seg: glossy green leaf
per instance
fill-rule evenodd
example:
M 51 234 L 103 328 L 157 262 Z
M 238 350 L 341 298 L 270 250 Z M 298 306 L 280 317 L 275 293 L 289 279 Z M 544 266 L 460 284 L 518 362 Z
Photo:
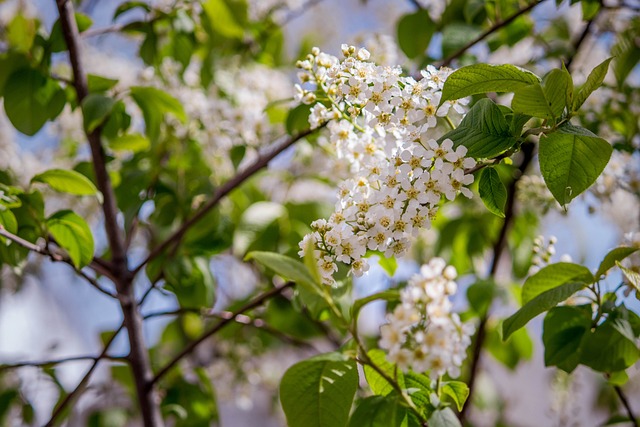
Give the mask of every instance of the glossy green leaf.
M 615 263 L 620 269 L 625 277 L 628 283 L 629 283 L 635 288 L 637 292 L 640 292 L 640 273 L 634 270 L 627 268 L 623 266 L 618 262 Z
M 635 343 L 631 341 L 617 330 L 614 325 L 614 321 L 610 317 L 602 324 L 598 326 L 594 332 L 590 332 L 585 338 L 582 346 L 581 363 L 597 371 L 604 372 L 613 372 L 623 370 L 633 365 L 640 358 L 640 351 Z
M 316 283 L 304 264 L 292 258 L 277 253 L 267 252 L 255 251 L 247 254 L 244 260 L 254 260 L 273 271 L 285 279 L 290 280 L 305 287 L 315 293 L 318 291 L 318 287 L 322 285 Z
M 539 159 L 541 172 L 547 186 L 557 201 L 564 206 L 591 186 L 607 165 L 613 149 L 611 145 L 603 139 L 598 137 L 586 129 L 568 124 L 566 124 L 553 133 L 541 139 L 539 146 Z
M 435 411 L 431 416 L 428 421 L 428 425 L 431 427 L 461 427 L 462 425 L 457 417 L 451 408 L 443 408 Z
M 548 290 L 559 286 L 569 282 L 580 282 L 586 284 L 593 283 L 595 280 L 590 271 L 585 267 L 577 264 L 561 262 L 548 265 L 543 268 L 528 278 L 525 282 L 522 289 L 522 304 L 524 305 L 540 294 Z
M 114 87 L 118 83 L 118 79 L 113 79 L 93 74 L 87 74 L 87 81 L 88 89 L 90 93 L 98 93 L 105 92 Z
M 147 134 L 152 141 L 156 141 L 160 133 L 160 128 L 163 116 L 167 113 L 169 113 L 182 122 L 186 122 L 186 115 L 183 107 L 178 100 L 162 90 L 152 87 L 147 87 L 135 86 L 130 89 L 132 97 L 142 111 L 145 121 Z
M 372 349 L 367 354 L 369 359 L 383 372 L 390 378 L 397 378 L 397 383 L 403 388 L 405 387 L 404 374 L 387 360 L 385 352 L 379 349 Z M 374 394 L 379 395 L 387 395 L 393 391 L 394 391 L 394 387 L 381 375 L 373 368 L 367 365 L 364 365 L 364 373 L 368 384 Z
M 101 94 L 92 93 L 82 100 L 83 121 L 84 127 L 87 132 L 91 132 L 104 123 L 111 113 L 115 103 L 114 99 Z
M 401 427 L 405 425 L 405 421 L 407 414 L 407 409 L 402 400 L 398 395 L 393 393 L 385 396 L 371 396 L 364 399 L 360 402 L 349 420 L 348 427 Z
M 136 133 L 132 133 L 130 134 L 125 134 L 110 140 L 108 144 L 111 149 L 115 151 L 130 151 L 134 153 L 141 152 L 145 151 L 149 149 L 151 144 L 149 139 L 143 135 Z
M 442 383 L 441 391 L 444 395 L 448 396 L 452 399 L 456 406 L 459 412 L 461 411 L 469 395 L 469 388 L 466 383 L 459 381 L 446 381 Z
M 98 191 L 94 184 L 85 176 L 73 170 L 57 169 L 51 169 L 38 175 L 37 175 L 32 178 L 31 182 L 38 182 L 47 184 L 53 189 L 60 192 L 77 195 L 99 195 Z
M 526 87 L 516 90 L 512 102 L 512 107 L 515 112 L 550 120 L 555 120 L 560 117 L 567 103 L 567 94 L 569 90 L 570 78 L 569 74 L 565 70 L 555 69 L 545 76 L 542 84 L 536 83 Z
M 46 225 L 49 231 L 59 246 L 67 252 L 71 261 L 76 268 L 81 268 L 91 263 L 94 251 L 94 241 L 91 231 L 89 227 L 82 217 L 69 210 L 64 210 L 55 213 L 46 220 Z
M 601 262 L 596 273 L 594 277 L 598 279 L 607 273 L 611 268 L 615 266 L 617 262 L 621 261 L 634 253 L 640 249 L 640 248 L 630 247 L 625 247 L 623 246 L 612 249 L 604 258 Z
M 429 46 L 430 41 L 436 29 L 435 25 L 431 19 L 426 9 L 420 9 L 414 13 L 405 15 L 399 21 L 397 25 L 397 34 L 399 46 L 408 58 L 412 59 L 417 57 L 425 52 Z
M 347 424 L 352 403 L 358 384 L 358 375 L 355 362 L 338 353 L 331 353 L 322 355 L 297 363 L 287 370 L 282 379 L 280 386 L 280 399 L 289 427 L 341 427 Z
M 594 91 L 599 88 L 602 84 L 609 68 L 609 65 L 613 58 L 608 58 L 592 70 L 588 77 L 586 82 L 582 85 L 573 101 L 572 111 L 577 111 Z
M 526 304 L 514 314 L 503 322 L 503 340 L 505 340 L 514 332 L 526 325 L 532 319 L 538 315 L 554 307 L 559 303 L 564 301 L 579 290 L 585 287 L 585 283 L 580 282 L 567 283 L 546 291 L 538 295 Z
M 6 230 L 10 233 L 15 234 L 18 232 L 18 224 L 15 216 L 12 211 L 5 209 L 0 209 L 0 226 Z M 5 238 L 0 235 L 0 243 L 7 243 L 5 244 L 11 243 Z
M 460 68 L 452 73 L 447 79 L 444 85 L 441 100 L 441 104 L 448 100 L 453 100 L 476 94 L 483 94 L 489 92 L 512 92 L 525 86 L 531 85 L 539 82 L 540 78 L 532 73 L 512 65 L 502 65 L 476 64 Z
M 15 70 L 8 79 L 5 87 L 4 106 L 7 116 L 16 129 L 25 134 L 31 136 L 38 132 L 47 121 L 56 117 L 62 110 L 66 101 L 66 96 L 64 91 L 56 81 L 46 77 L 36 70 L 28 68 Z
M 510 127 L 498 106 L 492 101 L 488 99 L 481 99 L 471 108 L 458 127 L 441 137 L 438 141 L 441 143 L 446 139 L 451 139 L 454 143 L 454 147 L 462 145 L 468 148 L 467 156 L 478 158 L 491 158 L 507 150 L 515 145 L 516 141 L 515 137 L 510 133 Z
M 496 170 L 491 167 L 487 167 L 481 172 L 478 189 L 480 197 L 487 209 L 496 215 L 502 218 L 505 216 L 504 211 L 507 199 L 507 191 Z
M 586 333 L 590 331 L 591 325 L 591 311 L 589 307 L 583 307 L 563 306 L 551 309 L 547 314 L 544 320 L 543 332 L 544 354 L 545 366 L 556 366 L 566 372 L 571 373 L 577 366 L 580 362 L 581 352 L 580 346 Z

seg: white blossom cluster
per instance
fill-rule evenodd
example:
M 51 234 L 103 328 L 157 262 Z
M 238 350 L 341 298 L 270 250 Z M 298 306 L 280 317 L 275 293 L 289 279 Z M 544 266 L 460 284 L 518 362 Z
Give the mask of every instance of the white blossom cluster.
M 309 121 L 313 128 L 326 123 L 330 134 L 329 138 L 338 158 L 345 159 L 351 164 L 351 177 L 340 184 L 335 211 L 328 220 L 320 219 L 311 224 L 313 231 L 300 242 L 300 256 L 313 249 L 323 281 L 331 285 L 338 261 L 351 266 L 351 275 L 360 276 L 369 269 L 365 256 L 368 251 L 380 251 L 387 257 L 404 255 L 409 248 L 411 239 L 420 229 L 429 228 L 443 197 L 452 202 L 460 192 L 471 198 L 471 191 L 465 187 L 473 182 L 473 176 L 465 174 L 465 169 L 475 166 L 474 159 L 465 157 L 467 150 L 461 146 L 454 148 L 452 140 L 445 139 L 440 145 L 435 139 L 442 122 L 459 120 L 467 101 L 446 102 L 439 107 L 443 84 L 451 70 L 429 67 L 422 73 L 422 80 L 401 76 L 400 68 L 380 66 L 368 61 L 369 51 L 343 45 L 344 61 L 315 49 L 305 60 L 298 63 L 302 85 L 296 85 L 298 100 L 312 105 Z
M 442 258 L 434 258 L 427 264 L 422 266 L 419 274 L 414 275 L 409 281 L 407 287 L 401 291 L 401 302 L 387 318 L 388 322 L 381 327 L 380 347 L 388 351 L 388 359 L 404 371 L 411 370 L 420 373 L 428 372 L 434 380 L 446 373 L 453 378 L 458 377 L 460 373 L 460 368 L 466 356 L 466 350 L 471 342 L 471 336 L 475 329 L 472 323 L 462 323 L 458 315 L 451 312 L 452 304 L 448 297 L 454 294 L 458 288 L 455 280 L 457 273 L 453 266 L 447 266 Z
M 532 174 L 530 175 L 523 175 L 518 181 L 516 195 L 520 206 L 525 210 L 529 210 L 543 215 L 547 213 L 552 209 L 560 211 L 560 206 L 554 198 L 543 179 L 541 175 Z
M 556 254 L 556 250 L 555 246 L 557 242 L 557 237 L 552 235 L 545 241 L 545 237 L 543 235 L 539 235 L 534 239 L 533 246 L 533 252 L 532 265 L 529 271 L 529 274 L 534 274 L 542 268 L 551 263 L 552 257 Z M 559 262 L 572 262 L 571 256 L 567 254 L 564 254 L 560 257 Z

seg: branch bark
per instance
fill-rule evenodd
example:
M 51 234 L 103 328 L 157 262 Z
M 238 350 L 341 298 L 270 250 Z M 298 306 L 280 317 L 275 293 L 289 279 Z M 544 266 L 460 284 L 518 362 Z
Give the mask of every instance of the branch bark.
M 127 266 L 127 253 L 123 231 L 118 225 L 117 219 L 118 213 L 115 195 L 106 166 L 105 152 L 101 140 L 101 128 L 97 127 L 94 131 L 87 133 L 97 185 L 103 196 L 103 211 L 105 228 L 111 254 L 111 268 L 124 319 L 124 325 L 127 329 L 130 348 L 129 358 L 136 387 L 138 402 L 145 427 L 156 427 L 164 425 L 153 388 L 148 385 L 153 375 L 148 352 L 143 338 L 143 322 L 135 300 L 132 275 Z M 81 59 L 79 35 L 72 3 L 68 0 L 56 0 L 62 32 L 68 49 L 74 78 L 74 85 L 79 105 L 88 96 L 87 78 Z
M 468 50 L 487 37 L 500 29 L 508 25 L 520 16 L 528 12 L 545 0 L 537 0 L 516 12 L 504 20 L 496 22 L 496 23 L 458 50 L 443 60 L 438 66 L 449 66 L 453 60 L 458 58 Z
M 489 273 L 490 277 L 495 277 L 498 269 L 500 259 L 506 247 L 508 232 L 514 219 L 516 194 L 517 183 L 532 161 L 534 152 L 534 145 L 531 143 L 525 143 L 521 146 L 524 157 L 518 169 L 520 173 L 510 184 L 507 190 L 508 199 L 505 208 L 505 217 L 497 238 L 493 247 L 493 257 Z M 468 381 L 469 393 L 466 403 L 460 412 L 459 417 L 461 423 L 464 424 L 471 406 L 473 394 L 475 390 L 475 383 L 480 363 L 482 350 L 486 336 L 486 327 L 489 315 L 489 309 L 486 314 L 480 318 L 475 338 L 473 345 L 469 377 Z
M 158 372 L 153 378 L 150 385 L 154 384 L 164 376 L 186 356 L 190 354 L 202 343 L 230 323 L 235 322 L 237 317 L 248 311 L 258 307 L 270 299 L 278 295 L 286 289 L 295 285 L 293 282 L 288 282 L 283 285 L 271 289 L 258 296 L 225 318 L 220 320 L 219 322 L 186 347 L 161 369 Z
M 628 400 L 626 396 L 622 390 L 621 387 L 616 385 L 614 389 L 616 393 L 623 405 L 626 411 L 631 423 L 635 427 L 639 427 L 638 419 L 636 418 Z
M 27 361 L 5 364 L 0 365 L 0 372 L 7 370 L 25 367 L 46 367 L 77 361 L 96 361 L 102 359 L 116 361 L 127 361 L 126 356 L 112 356 L 104 354 L 104 355 L 101 354 L 97 356 L 86 355 L 74 356 L 64 358 L 41 361 Z
M 233 177 L 218 188 L 211 199 L 192 217 L 181 225 L 169 238 L 157 245 L 139 265 L 133 269 L 133 275 L 137 274 L 147 263 L 159 256 L 166 250 L 179 244 L 188 230 L 196 224 L 224 198 L 228 194 L 239 186 L 256 173 L 268 165 L 271 160 L 286 149 L 301 139 L 315 132 L 320 128 L 305 131 L 286 139 L 279 144 L 276 144 L 272 149 L 260 156 L 250 165 L 238 173 Z

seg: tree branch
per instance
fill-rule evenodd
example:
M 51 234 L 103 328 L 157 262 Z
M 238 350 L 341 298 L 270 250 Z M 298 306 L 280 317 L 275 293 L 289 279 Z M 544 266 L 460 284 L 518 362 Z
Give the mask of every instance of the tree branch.
M 500 259 L 506 247 L 508 231 L 514 219 L 517 183 L 526 170 L 533 159 L 534 145 L 531 143 L 524 143 L 521 147 L 524 157 L 519 167 L 519 175 L 514 178 L 507 190 L 507 202 L 505 208 L 505 216 L 498 237 L 493 246 L 493 257 L 489 273 L 490 277 L 495 277 L 498 269 Z M 475 382 L 479 368 L 482 350 L 486 336 L 486 326 L 489 315 L 489 308 L 487 311 L 480 319 L 472 349 L 472 354 L 468 384 L 469 392 L 466 402 L 459 414 L 460 424 L 464 424 L 469 410 L 472 404 L 472 399 L 475 388 Z
M 121 332 L 124 327 L 124 322 L 116 330 L 105 344 L 102 351 L 95 359 L 92 365 L 78 384 L 74 390 L 70 393 L 57 405 L 52 414 L 50 420 L 46 423 L 45 427 L 53 427 L 57 419 L 61 416 L 63 412 L 84 389 L 85 386 L 101 360 L 105 358 L 110 347 L 119 333 Z
M 64 358 L 41 361 L 27 361 L 12 363 L 0 364 L 0 372 L 7 370 L 25 367 L 46 367 L 76 361 L 95 361 L 102 359 L 117 361 L 127 361 L 127 356 L 111 356 L 106 354 L 104 355 L 92 356 L 88 355 L 74 356 Z
M 496 22 L 496 23 L 458 50 L 444 59 L 442 61 L 438 66 L 449 66 L 451 62 L 459 57 L 472 47 L 483 40 L 490 35 L 509 24 L 517 18 L 533 9 L 536 6 L 545 0 L 537 0 L 516 12 L 504 20 Z
M 54 262 L 62 262 L 72 267 L 76 273 L 83 278 L 92 286 L 100 292 L 112 298 L 117 298 L 117 296 L 100 285 L 97 280 L 91 277 L 75 266 L 71 261 L 66 254 L 52 252 L 49 247 L 43 247 L 30 242 L 10 232 L 0 225 L 0 236 L 4 237 L 9 240 L 31 251 L 50 258 Z M 93 260 L 90 265 L 91 267 L 95 266 Z M 100 267 L 96 263 L 95 265 L 99 269 Z
M 571 55 L 567 60 L 565 64 L 566 70 L 572 71 L 571 67 L 575 58 L 587 37 L 589 35 L 594 24 L 603 9 L 602 10 L 602 4 L 600 9 L 592 18 L 588 20 L 583 30 L 578 38 L 574 41 L 573 46 L 573 51 Z
M 174 358 L 158 371 L 151 381 L 150 386 L 154 384 L 166 374 L 179 362 L 186 356 L 193 352 L 199 345 L 230 323 L 235 321 L 237 317 L 248 311 L 258 307 L 270 299 L 278 295 L 287 288 L 294 286 L 294 282 L 288 282 L 283 285 L 271 289 L 258 296 L 237 310 L 232 313 L 226 318 L 222 319 L 215 325 L 203 334 L 196 340 L 192 342 L 179 353 Z
M 133 269 L 133 275 L 137 274 L 147 263 L 159 256 L 166 250 L 179 244 L 187 231 L 197 223 L 220 202 L 220 200 L 243 183 L 249 178 L 268 165 L 271 160 L 286 149 L 298 141 L 308 136 L 321 128 L 317 128 L 304 131 L 288 138 L 273 147 L 266 153 L 260 156 L 250 165 L 238 173 L 233 177 L 218 188 L 211 199 L 197 212 L 189 219 L 182 224 L 169 238 L 157 245 L 139 265 Z
M 626 411 L 631 423 L 635 427 L 639 427 L 638 419 L 635 416 L 628 400 L 621 387 L 616 385 L 614 389 L 616 393 L 623 405 Z

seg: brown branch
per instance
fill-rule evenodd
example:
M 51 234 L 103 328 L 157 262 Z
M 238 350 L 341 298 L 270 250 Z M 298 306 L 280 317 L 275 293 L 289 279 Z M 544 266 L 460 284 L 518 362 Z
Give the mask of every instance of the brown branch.
M 491 277 L 495 277 L 498 269 L 500 259 L 506 247 L 507 241 L 508 231 L 514 219 L 517 183 L 526 170 L 533 159 L 534 145 L 531 143 L 524 143 L 521 147 L 524 157 L 519 167 L 519 175 L 514 178 L 507 190 L 507 202 L 505 208 L 505 216 L 498 237 L 493 246 L 493 257 L 489 273 Z M 477 329 L 475 339 L 473 343 L 469 378 L 467 382 L 469 393 L 465 404 L 459 414 L 460 424 L 464 424 L 469 410 L 471 406 L 473 394 L 475 390 L 475 382 L 479 368 L 482 350 L 486 336 L 486 327 L 489 315 L 489 308 L 481 317 Z
M 85 386 L 101 360 L 105 358 L 110 347 L 119 333 L 121 332 L 124 327 L 124 323 L 122 323 L 105 344 L 102 351 L 95 359 L 92 365 L 73 391 L 68 394 L 55 408 L 51 416 L 50 420 L 46 423 L 45 427 L 53 427 L 57 419 L 61 416 L 63 412 L 84 389 Z
M 490 35 L 511 23 L 513 21 L 520 16 L 528 12 L 545 0 L 537 0 L 516 12 L 504 20 L 496 22 L 496 23 L 458 50 L 444 59 L 442 61 L 438 66 L 449 66 L 451 62 L 459 57 L 472 47 L 483 40 Z
M 626 396 L 622 390 L 620 386 L 614 385 L 614 389 L 616 393 L 623 405 L 626 411 L 631 423 L 635 427 L 639 427 L 638 419 L 636 418 L 628 400 Z
M 49 247 L 43 247 L 30 242 L 10 232 L 0 225 L 0 236 L 4 237 L 9 240 L 31 251 L 47 257 L 54 262 L 62 262 L 68 265 L 74 269 L 75 273 L 83 278 L 98 291 L 112 298 L 117 298 L 117 296 L 100 285 L 97 280 L 91 277 L 75 266 L 66 254 L 53 252 Z M 94 267 L 94 261 L 89 266 Z
M 67 363 L 77 361 L 96 361 L 100 359 L 118 361 L 127 361 L 126 356 L 111 356 L 106 354 L 104 355 L 93 356 L 87 355 L 73 356 L 64 358 L 41 361 L 27 361 L 12 363 L 0 364 L 0 372 L 7 370 L 25 367 L 40 367 L 42 368 Z
M 249 178 L 262 169 L 275 157 L 293 144 L 315 132 L 318 128 L 304 131 L 288 138 L 273 147 L 266 153 L 260 156 L 250 165 L 238 173 L 233 177 L 218 188 L 211 199 L 197 212 L 189 219 L 182 224 L 169 238 L 157 245 L 139 265 L 133 269 L 133 275 L 137 274 L 147 263 L 159 256 L 166 250 L 179 244 L 187 231 L 197 223 L 220 202 L 220 200 L 243 183 Z
M 105 152 L 101 140 L 101 126 L 86 134 L 90 147 L 97 186 L 103 196 L 103 209 L 105 229 L 111 255 L 111 269 L 124 319 L 124 325 L 127 330 L 130 349 L 129 359 L 136 388 L 139 407 L 145 427 L 156 427 L 164 424 L 153 388 L 148 386 L 153 374 L 148 353 L 143 336 L 143 322 L 136 303 L 133 287 L 133 276 L 128 268 L 124 232 L 119 228 L 117 220 L 118 212 L 115 195 L 107 169 Z M 81 104 L 88 94 L 87 78 L 81 60 L 78 29 L 76 24 L 73 7 L 71 0 L 56 0 L 62 32 L 69 52 L 69 59 L 73 70 L 74 82 L 78 103 Z
M 566 70 L 572 71 L 571 67 L 575 58 L 580 50 L 584 42 L 590 33 L 593 26 L 595 22 L 598 18 L 603 9 L 601 3 L 601 8 L 592 18 L 588 20 L 583 30 L 578 38 L 574 41 L 573 46 L 573 51 L 571 55 L 567 60 L 565 64 Z
M 222 319 L 215 325 L 186 347 L 164 366 L 158 372 L 153 378 L 149 386 L 153 385 L 172 369 L 172 368 L 186 356 L 193 352 L 199 345 L 230 323 L 235 321 L 237 317 L 248 311 L 258 307 L 270 299 L 278 295 L 287 288 L 294 286 L 293 282 L 288 282 L 283 285 L 271 289 L 256 297 L 240 308 L 232 313 L 228 318 Z

